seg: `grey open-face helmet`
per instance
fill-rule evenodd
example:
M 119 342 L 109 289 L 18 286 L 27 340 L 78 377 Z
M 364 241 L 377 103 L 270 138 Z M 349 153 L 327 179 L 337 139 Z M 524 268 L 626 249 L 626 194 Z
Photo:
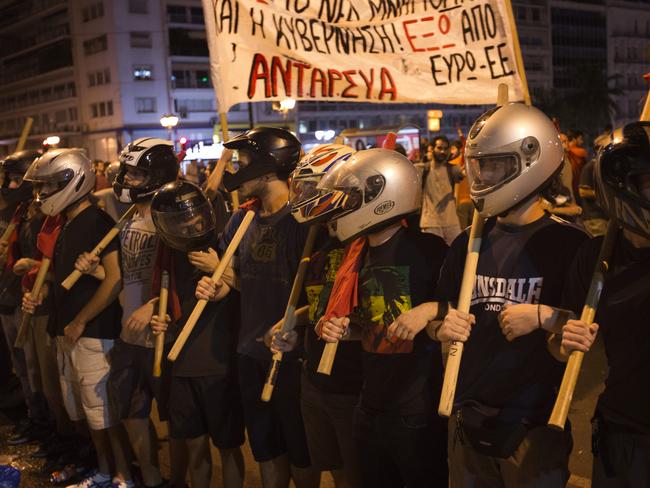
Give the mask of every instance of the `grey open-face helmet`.
M 533 195 L 538 194 L 561 169 L 563 158 L 563 150 L 558 131 L 550 119 L 537 108 L 519 103 L 512 103 L 489 110 L 477 119 L 470 130 L 465 150 L 465 160 L 471 197 L 477 210 L 486 217 L 504 214 Z
M 340 241 L 345 242 L 380 229 L 384 226 L 400 220 L 403 216 L 416 212 L 421 206 L 421 179 L 414 165 L 404 156 L 394 151 L 385 149 L 368 149 L 356 153 L 332 167 L 320 181 L 317 188 L 322 197 L 321 202 L 325 205 L 325 200 L 329 199 L 328 205 L 331 207 L 329 221 L 335 230 L 336 236 Z
M 55 149 L 47 152 L 32 163 L 24 176 L 24 180 L 32 183 L 36 193 L 36 201 L 45 215 L 54 216 L 60 213 L 68 207 L 81 199 L 95 188 L 95 174 L 92 163 L 88 157 L 79 149 Z M 46 191 L 45 184 L 50 187 Z

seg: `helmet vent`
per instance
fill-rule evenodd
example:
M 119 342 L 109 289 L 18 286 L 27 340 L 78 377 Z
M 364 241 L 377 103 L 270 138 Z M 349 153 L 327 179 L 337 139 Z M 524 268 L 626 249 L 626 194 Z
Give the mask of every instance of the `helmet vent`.
M 85 181 L 85 174 L 83 175 L 81 175 L 81 177 L 78 182 L 75 188 L 75 192 L 78 192 L 82 186 L 84 181 Z

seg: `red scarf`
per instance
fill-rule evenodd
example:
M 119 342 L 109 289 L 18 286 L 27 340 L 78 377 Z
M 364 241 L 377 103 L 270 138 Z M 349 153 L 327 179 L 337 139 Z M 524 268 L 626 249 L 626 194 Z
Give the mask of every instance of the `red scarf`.
M 316 332 L 320 337 L 322 334 L 322 324 L 329 319 L 347 317 L 358 305 L 358 277 L 367 243 L 367 237 L 359 237 L 347 246 L 340 266 L 337 272 L 325 313 L 316 326 Z
M 44 221 L 37 237 L 37 256 L 34 258 L 44 258 L 53 259 L 54 249 L 59 235 L 65 222 L 64 216 L 59 215 L 52 217 L 47 217 Z M 39 262 L 30 271 L 23 276 L 22 284 L 27 290 L 32 288 L 41 263 Z M 52 264 L 49 268 L 52 269 Z

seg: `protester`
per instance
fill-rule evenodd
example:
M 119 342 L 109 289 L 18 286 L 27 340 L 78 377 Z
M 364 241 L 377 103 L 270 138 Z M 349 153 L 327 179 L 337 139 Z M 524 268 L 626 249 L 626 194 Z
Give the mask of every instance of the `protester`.
M 56 241 L 52 262 L 53 280 L 41 290 L 40 296 L 33 297 L 27 292 L 23 298 L 23 312 L 33 313 L 44 297 L 50 295 L 53 312 L 50 333 L 56 336 L 59 371 L 65 406 L 71 420 L 77 422 L 79 429 L 86 420 L 97 455 L 98 469 L 78 483 L 69 486 L 84 488 L 112 486 L 123 488 L 132 486 L 126 454 L 121 438 L 119 421 L 110 407 L 106 385 L 110 371 L 110 354 L 120 330 L 119 321 L 121 310 L 118 300 L 121 276 L 118 257 L 118 245 L 114 241 L 105 248 L 93 275 L 83 275 L 69 291 L 59 284 L 74 270 L 77 256 L 95 246 L 114 224 L 109 216 L 91 204 L 88 197 L 95 184 L 94 172 L 91 161 L 79 150 L 56 149 L 50 151 L 32 163 L 24 179 L 33 183 L 42 212 L 49 217 L 56 217 L 65 222 Z
M 171 380 L 169 405 L 170 437 L 188 451 L 191 486 L 209 488 L 212 476 L 210 439 L 220 452 L 224 488 L 242 488 L 244 477 L 244 460 L 240 447 L 244 442 L 244 421 L 237 375 L 237 360 L 236 347 L 239 324 L 239 293 L 233 290 L 232 273 L 228 273 L 222 285 L 218 303 L 209 303 L 204 311 L 180 354 L 171 367 Z M 152 212 L 156 230 L 171 251 L 171 257 L 167 259 L 167 248 L 162 248 L 158 258 L 158 277 L 164 269 L 171 274 L 170 292 L 171 314 L 161 318 L 156 312 L 150 323 L 155 333 L 165 332 L 173 317 L 177 326 L 185 324 L 196 303 L 194 296 L 197 281 L 205 272 L 212 273 L 218 264 L 206 258 L 210 255 L 216 255 L 217 239 L 215 213 L 206 195 L 195 185 L 184 181 L 167 185 L 158 191 L 152 202 Z M 174 334 L 167 333 L 166 340 L 174 339 Z M 161 280 L 154 280 L 159 285 Z
M 282 317 L 305 241 L 307 229 L 292 218 L 288 204 L 289 189 L 286 180 L 298 162 L 301 149 L 300 142 L 289 132 L 283 129 L 257 127 L 227 142 L 224 147 L 238 151 L 239 168 L 237 172 L 225 174 L 223 180 L 228 191 L 239 190 L 244 198 L 255 198 L 259 208 L 239 247 L 235 273 L 240 287 L 241 301 L 241 328 L 238 341 L 238 369 L 247 433 L 254 457 L 260 465 L 263 486 L 268 487 L 287 487 L 291 477 L 298 488 L 317 487 L 319 482 L 319 474 L 311 468 L 300 408 L 300 386 L 301 364 L 298 357 L 286 358 L 280 370 L 275 391 L 270 402 L 262 402 L 260 397 L 270 364 L 271 355 L 263 342 L 263 335 Z M 224 290 L 208 277 L 203 277 L 197 288 L 197 298 L 213 300 Z M 222 251 L 229 244 L 244 215 L 244 208 L 234 213 L 224 231 L 221 241 Z
M 97 200 L 97 205 L 103 210 L 111 216 L 117 222 L 130 206 L 128 203 L 120 202 L 113 189 L 113 184 L 120 169 L 120 165 L 119 161 L 114 161 L 106 168 L 106 176 L 109 183 L 109 187 L 103 189 L 93 193 L 93 197 Z
M 443 136 L 438 136 L 433 139 L 433 143 L 427 152 L 427 162 L 424 167 L 423 177 L 423 197 L 420 223 L 421 231 L 441 236 L 449 245 L 461 231 L 456 210 L 454 191 L 455 184 L 462 179 L 462 172 L 460 166 L 449 165 L 449 140 Z
M 582 170 L 586 163 L 588 154 L 586 149 L 583 147 L 584 143 L 584 137 L 582 132 L 578 130 L 567 130 L 568 144 L 568 150 L 567 155 L 572 168 L 572 189 L 574 197 L 579 195 L 579 182 L 581 178 Z
M 295 311 L 296 328 L 306 327 L 304 338 L 305 361 L 301 384 L 301 407 L 312 465 L 320 471 L 330 471 L 338 488 L 356 488 L 362 486 L 360 477 L 359 458 L 353 437 L 353 423 L 354 411 L 359 399 L 362 380 L 361 347 L 359 341 L 345 341 L 340 344 L 337 351 L 337 359 L 329 376 L 317 372 L 325 344 L 317 335 L 314 328 L 328 307 L 334 281 L 345 252 L 345 246 L 333 236 L 317 240 L 320 244 L 310 258 L 304 281 L 304 290 L 308 304 Z M 348 160 L 353 153 L 351 148 L 334 144 L 326 144 L 315 148 L 303 157 L 291 178 L 290 200 L 293 217 L 301 224 L 318 225 L 327 219 L 330 209 L 320 204 L 329 196 L 323 196 L 317 189 L 321 179 L 338 163 Z M 265 340 L 271 351 L 287 353 L 295 349 L 300 335 L 294 330 L 283 335 L 279 330 L 283 324 L 281 320 L 265 335 Z
M 638 122 L 625 126 L 621 140 L 605 148 L 596 164 L 597 197 L 610 218 L 616 219 L 621 228 L 617 230 L 612 256 L 608 261 L 604 285 L 597 309 L 596 324 L 589 325 L 579 320 L 569 321 L 563 330 L 562 346 L 585 351 L 590 348 L 595 332 L 600 328 L 608 363 L 608 372 L 604 391 L 599 396 L 593 421 L 593 451 L 592 488 L 612 488 L 634 486 L 647 486 L 650 482 L 650 424 L 648 413 L 650 406 L 650 375 L 647 306 L 650 301 L 650 176 L 650 122 Z M 603 240 L 601 237 L 585 243 L 577 253 L 565 287 L 565 305 L 577 314 L 581 312 Z M 585 332 L 592 334 L 592 340 L 584 340 Z
M 95 160 L 93 163 L 95 171 L 95 186 L 94 190 L 95 192 L 99 191 L 103 189 L 110 188 L 110 183 L 106 174 L 107 169 L 107 165 L 104 161 L 100 160 Z
M 360 459 L 363 487 L 397 487 L 446 486 L 448 477 L 446 458 L 446 425 L 435 413 L 434 400 L 438 398 L 442 377 L 442 364 L 439 346 L 425 333 L 410 337 L 391 337 L 387 331 L 396 318 L 418 304 L 432 299 L 447 246 L 440 237 L 421 233 L 417 228 L 405 227 L 403 219 L 419 209 L 421 198 L 421 183 L 416 170 L 406 158 L 392 151 L 375 149 L 359 152 L 330 171 L 318 187 L 336 203 L 329 219 L 334 224 L 336 236 L 343 242 L 351 242 L 340 265 L 330 298 L 337 297 L 337 309 L 321 317 L 316 330 L 324 341 L 333 342 L 355 337 L 355 329 L 360 328 L 363 353 L 363 387 L 354 420 L 354 434 Z
M 7 241 L 0 242 L 0 263 L 3 269 L 0 275 L 0 316 L 15 372 L 20 381 L 24 398 L 28 408 L 27 422 L 17 426 L 8 440 L 9 445 L 17 445 L 45 438 L 49 432 L 48 410 L 42 388 L 37 358 L 33 347 L 25 349 L 16 347 L 15 343 L 22 317 L 20 306 L 22 291 L 19 277 L 14 273 L 13 266 L 21 256 L 18 249 L 21 229 L 24 229 L 29 202 L 32 198 L 32 189 L 29 183 L 23 183 L 23 177 L 32 162 L 41 154 L 37 151 L 25 150 L 8 156 L 0 162 L 0 172 L 2 176 L 2 183 L 0 189 L 0 217 L 4 223 L 3 230 L 12 222 L 16 227 Z

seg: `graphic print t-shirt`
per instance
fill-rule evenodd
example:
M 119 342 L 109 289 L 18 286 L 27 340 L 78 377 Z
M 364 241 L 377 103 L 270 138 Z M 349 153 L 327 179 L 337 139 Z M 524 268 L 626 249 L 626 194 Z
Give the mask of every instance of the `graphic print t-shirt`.
M 262 337 L 267 330 L 283 317 L 306 238 L 308 227 L 299 225 L 291 215 L 289 205 L 272 215 L 263 217 L 256 215 L 241 242 L 234 260 L 234 269 L 239 280 L 241 300 L 241 326 L 238 343 L 238 353 L 262 359 L 271 359 L 271 353 L 264 343 L 256 340 Z M 225 251 L 245 214 L 245 210 L 237 210 L 230 219 L 222 235 L 220 246 L 221 252 Z
M 433 300 L 439 273 L 447 248 L 443 240 L 437 236 L 421 233 L 417 230 L 401 229 L 397 234 L 381 246 L 368 248 L 359 276 L 359 307 L 353 313 L 351 321 L 362 326 L 363 368 L 363 385 L 360 406 L 366 411 L 373 414 L 416 415 L 425 414 L 433 408 L 433 398 L 439 394 L 442 378 L 442 362 L 439 343 L 432 341 L 424 330 L 411 341 L 385 337 L 387 329 L 400 314 L 424 302 Z
M 536 330 L 511 342 L 506 341 L 499 326 L 498 316 L 505 304 L 543 304 L 561 307 L 563 284 L 571 262 L 578 248 L 587 237 L 581 229 L 558 218 L 546 214 L 540 219 L 527 225 L 514 227 L 501 224 L 493 220 L 487 222 L 484 230 L 470 310 L 477 318 L 469 339 L 465 344 L 458 381 L 455 402 L 457 407 L 471 400 L 493 407 L 502 408 L 504 418 L 515 422 L 525 418 L 532 422 L 546 422 L 565 366 L 551 356 L 547 348 L 547 333 L 542 330 Z M 438 291 L 440 298 L 456 303 L 461 284 L 468 241 L 468 233 L 462 233 L 453 243 L 443 266 Z
M 141 216 L 137 214 L 128 222 L 120 233 L 123 290 L 122 291 L 122 302 L 123 310 L 121 339 L 130 344 L 147 347 L 154 347 L 155 340 L 150 327 L 146 327 L 140 333 L 125 329 L 125 325 L 132 313 L 152 298 L 152 279 L 158 242 L 159 238 L 156 233 L 151 215 Z
M 361 345 L 360 341 L 341 341 L 338 346 L 335 360 L 330 375 L 324 375 L 317 372 L 318 366 L 326 343 L 317 336 L 314 328 L 320 318 L 325 314 L 335 277 L 344 255 L 345 247 L 335 239 L 329 238 L 322 247 L 311 256 L 310 263 L 305 276 L 304 286 L 309 306 L 309 324 L 305 333 L 305 370 L 308 380 L 320 390 L 329 393 L 349 395 L 355 395 L 360 392 L 362 380 L 362 366 Z
M 598 333 L 603 338 L 608 361 L 608 372 L 604 392 L 600 395 L 597 408 L 607 420 L 646 435 L 650 435 L 650 331 L 648 308 L 650 302 L 650 248 L 642 249 L 634 248 L 623 236 L 619 235 L 599 302 L 595 321 L 600 327 Z M 598 238 L 585 243 L 577 254 L 567 280 L 565 291 L 565 307 L 580 315 L 603 239 Z

